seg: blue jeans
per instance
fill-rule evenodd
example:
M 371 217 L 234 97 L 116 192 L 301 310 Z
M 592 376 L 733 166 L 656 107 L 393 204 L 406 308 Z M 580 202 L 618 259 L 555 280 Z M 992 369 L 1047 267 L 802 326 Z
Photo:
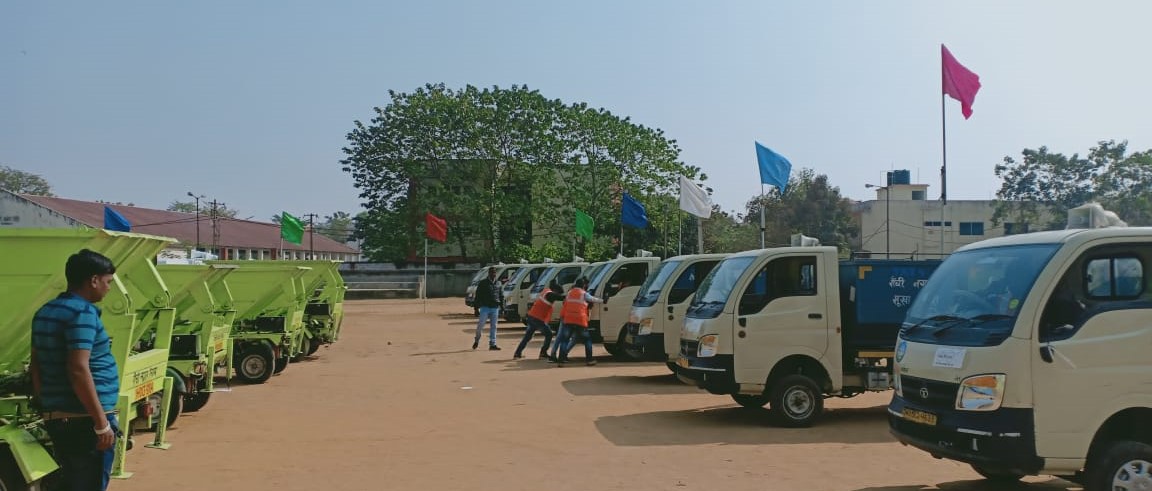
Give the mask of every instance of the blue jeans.
M 479 317 L 474 340 L 477 342 L 481 339 L 483 332 L 483 326 L 486 320 L 490 323 L 489 335 L 490 346 L 496 346 L 497 322 L 500 307 L 479 307 Z
M 541 331 L 545 337 L 544 342 L 541 348 L 540 353 L 542 358 L 546 354 L 551 343 L 553 335 L 549 326 L 545 322 L 530 316 L 525 318 L 527 325 L 524 336 L 518 346 L 514 354 L 515 357 L 520 357 L 527 344 L 532 338 L 537 330 Z
M 47 420 L 45 426 L 52 440 L 54 457 L 60 467 L 60 491 L 79 491 L 106 490 L 108 485 L 114 458 L 116 443 L 106 450 L 96 450 L 97 438 L 94 432 L 92 419 L 87 417 Z M 117 438 L 123 438 L 115 415 L 108 415 L 108 419 Z
M 568 335 L 569 330 L 565 324 L 562 321 L 559 325 L 555 339 L 555 343 L 551 347 L 550 357 L 556 360 L 559 350 L 563 349 L 566 354 L 570 347 L 563 346 L 569 339 Z
M 569 327 L 566 334 L 569 339 L 563 340 L 567 346 L 563 347 L 558 361 L 563 362 L 568 360 L 568 353 L 574 346 L 574 338 L 578 335 L 583 337 L 585 348 L 585 360 L 590 362 L 593 358 L 593 345 L 591 337 L 586 327 L 577 326 Z

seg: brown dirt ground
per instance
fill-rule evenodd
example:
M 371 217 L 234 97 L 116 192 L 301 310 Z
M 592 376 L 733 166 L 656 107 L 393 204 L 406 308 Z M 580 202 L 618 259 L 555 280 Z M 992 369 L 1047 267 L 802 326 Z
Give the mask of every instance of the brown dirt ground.
M 470 349 L 475 319 L 461 299 L 437 299 L 424 304 L 414 300 L 349 301 L 341 340 L 261 385 L 232 384 L 232 391 L 218 393 L 201 412 L 183 415 L 169 433 L 170 450 L 145 448 L 140 434 L 126 464 L 135 476 L 111 483 L 113 491 L 236 489 L 316 490 L 714 490 L 836 490 L 851 491 L 994 490 L 965 465 L 937 459 L 895 442 L 886 429 L 885 407 L 891 393 L 868 394 L 852 399 L 832 399 L 820 424 L 807 430 L 771 427 L 764 412 L 743 410 L 728 400 L 679 383 L 662 364 L 613 363 L 598 346 L 599 366 L 587 367 L 578 362 L 562 369 L 537 359 L 510 360 L 522 330 L 510 322 L 499 334 L 500 352 Z M 1072 484 L 1047 476 L 1028 479 L 1027 490 L 1069 490 Z M 541 341 L 539 335 L 525 352 L 531 354 Z M 578 346 L 572 353 L 579 362 L 584 351 Z

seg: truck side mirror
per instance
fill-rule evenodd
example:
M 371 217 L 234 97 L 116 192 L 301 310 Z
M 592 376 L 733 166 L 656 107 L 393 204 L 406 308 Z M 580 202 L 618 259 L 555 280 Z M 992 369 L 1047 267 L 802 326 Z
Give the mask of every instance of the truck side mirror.
M 671 314 L 674 310 L 674 307 L 670 305 L 667 308 L 667 312 Z

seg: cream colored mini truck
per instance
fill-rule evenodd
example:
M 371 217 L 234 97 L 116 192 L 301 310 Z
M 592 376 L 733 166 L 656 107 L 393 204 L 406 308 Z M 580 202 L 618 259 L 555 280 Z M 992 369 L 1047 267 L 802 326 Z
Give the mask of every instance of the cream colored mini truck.
M 707 275 L 728 253 L 683 255 L 665 259 L 647 279 L 634 297 L 626 327 L 628 331 L 621 348 L 628 358 L 665 361 L 671 369 L 679 351 L 679 331 L 692 296 Z
M 1095 228 L 1033 233 L 986 240 L 963 247 L 943 262 L 909 310 L 897 341 L 895 392 L 888 409 L 891 431 L 899 441 L 939 457 L 965 462 L 990 480 L 1013 481 L 1025 475 L 1050 474 L 1081 482 L 1088 491 L 1152 489 L 1152 288 L 1152 228 Z
M 679 333 L 680 349 L 672 368 L 680 378 L 714 394 L 731 396 L 735 402 L 746 407 L 768 406 L 778 424 L 795 427 L 810 426 L 820 416 L 826 396 L 850 397 L 869 391 L 889 391 L 897 334 L 911 301 L 922 289 L 934 269 L 942 263 L 938 260 L 839 260 L 836 247 L 807 246 L 770 248 L 731 254 L 711 270 L 694 295 Z
M 591 275 L 586 275 L 589 279 L 588 292 L 605 301 L 590 306 L 588 332 L 594 343 L 602 343 L 606 351 L 619 359 L 633 361 L 640 361 L 623 351 L 623 342 L 627 334 L 627 325 L 633 300 L 641 287 L 660 262 L 660 258 L 651 256 L 631 257 L 621 256 L 608 261 Z

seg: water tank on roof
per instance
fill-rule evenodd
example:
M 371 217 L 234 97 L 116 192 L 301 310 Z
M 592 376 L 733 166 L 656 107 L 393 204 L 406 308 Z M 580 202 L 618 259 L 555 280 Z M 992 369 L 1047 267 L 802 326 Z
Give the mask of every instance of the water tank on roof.
M 899 184 L 905 184 L 903 185 L 911 184 L 910 179 L 910 170 L 895 170 L 893 171 L 889 171 L 887 175 L 888 177 L 888 185 Z

